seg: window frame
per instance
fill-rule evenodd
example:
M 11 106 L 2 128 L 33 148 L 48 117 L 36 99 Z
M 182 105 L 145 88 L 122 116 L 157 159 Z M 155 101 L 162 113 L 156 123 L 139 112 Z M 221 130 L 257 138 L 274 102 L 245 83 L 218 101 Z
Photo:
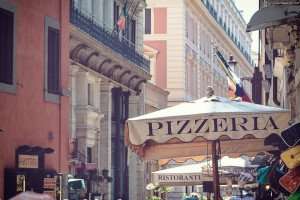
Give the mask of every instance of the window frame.
M 145 14 L 144 18 L 145 17 L 144 21 L 145 25 L 144 30 L 144 34 L 147 34 L 148 35 L 152 33 L 152 8 L 145 8 Z M 149 21 L 146 20 L 148 19 Z
M 60 41 L 61 36 L 61 32 L 59 24 L 59 22 L 55 19 L 51 17 L 47 16 L 45 16 L 45 23 L 44 36 L 45 34 L 44 43 L 44 97 L 46 101 L 59 104 L 58 103 L 60 102 L 60 96 L 62 95 L 58 94 L 52 93 L 48 91 L 48 28 L 50 27 L 58 30 L 59 32 L 59 57 L 59 90 L 61 90 L 61 77 L 60 79 L 61 71 L 61 48 L 60 50 L 61 44 L 61 39 Z
M 0 1 L 0 8 L 8 11 L 13 13 L 13 47 L 12 64 L 12 84 L 1 82 L 0 83 L 0 92 L 4 92 L 12 94 L 15 94 L 16 92 L 16 6 L 10 3 L 4 1 Z
M 88 93 L 87 98 L 87 102 L 88 106 L 94 106 L 94 84 L 90 82 L 88 82 L 87 87 L 87 91 Z

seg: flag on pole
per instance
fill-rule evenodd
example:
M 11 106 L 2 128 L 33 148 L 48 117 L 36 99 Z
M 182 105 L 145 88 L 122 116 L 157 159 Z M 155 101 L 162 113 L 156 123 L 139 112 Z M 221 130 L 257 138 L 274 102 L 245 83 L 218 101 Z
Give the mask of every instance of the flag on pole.
M 222 69 L 225 73 L 227 77 L 228 81 L 229 97 L 234 98 L 239 97 L 243 100 L 242 101 L 252 102 L 251 98 L 249 96 L 244 89 L 242 83 L 240 79 L 233 71 L 230 67 L 221 53 L 217 50 L 216 53 L 218 60 Z
M 121 11 L 119 18 L 117 22 L 117 25 L 120 30 L 125 30 L 126 23 L 126 19 L 127 13 L 126 14 L 127 10 L 126 12 L 127 6 L 127 1 L 126 1 Z
M 125 28 L 126 20 L 125 16 L 122 15 L 122 17 L 121 15 L 117 23 L 118 27 L 120 30 L 124 30 Z

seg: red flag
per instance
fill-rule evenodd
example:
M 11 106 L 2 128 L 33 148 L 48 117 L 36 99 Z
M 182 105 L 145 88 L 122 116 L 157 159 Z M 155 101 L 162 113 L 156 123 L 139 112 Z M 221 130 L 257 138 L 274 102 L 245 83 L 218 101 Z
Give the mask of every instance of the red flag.
M 122 17 L 121 15 L 117 23 L 118 27 L 120 30 L 124 30 L 125 28 L 126 21 L 125 16 L 122 15 Z

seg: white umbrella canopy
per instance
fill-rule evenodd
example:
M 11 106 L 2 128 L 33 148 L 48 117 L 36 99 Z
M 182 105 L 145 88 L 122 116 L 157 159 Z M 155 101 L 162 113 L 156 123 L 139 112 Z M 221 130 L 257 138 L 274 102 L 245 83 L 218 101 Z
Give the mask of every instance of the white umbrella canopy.
M 273 133 L 280 134 L 282 130 L 286 128 L 290 119 L 290 114 L 288 110 L 245 102 L 233 101 L 222 97 L 214 96 L 210 96 L 194 101 L 179 104 L 175 106 L 137 117 L 127 120 L 128 130 L 126 136 L 127 144 L 134 150 L 144 159 L 157 159 L 203 155 L 211 154 L 211 147 L 207 141 L 219 140 L 222 155 L 239 156 L 245 154 L 252 155 L 264 151 L 274 150 L 274 147 L 264 145 L 263 139 Z
M 152 171 L 154 183 L 161 185 L 199 185 L 203 183 L 201 182 L 208 181 L 213 181 L 212 172 L 212 160 L 205 160 L 199 163 L 184 165 L 165 169 L 153 172 Z M 221 176 L 221 183 L 226 183 L 226 177 L 237 176 L 240 174 L 234 174 L 232 169 L 239 169 L 240 172 L 243 172 L 243 169 L 250 168 L 254 169 L 258 166 L 251 165 L 249 161 L 241 157 L 237 158 L 231 158 L 224 156 L 219 162 L 219 173 Z
M 267 27 L 276 26 L 284 24 L 295 24 L 300 21 L 299 14 L 299 12 L 300 6 L 295 4 L 294 5 L 288 4 L 284 5 L 271 5 L 267 7 L 262 8 L 255 13 L 251 18 L 248 24 L 247 25 L 246 31 L 248 32 L 267 28 Z
M 207 164 L 203 162 L 202 163 L 192 164 L 175 167 L 161 170 L 154 172 L 152 172 L 153 176 L 153 181 L 155 184 L 162 185 L 176 186 L 177 185 L 200 185 L 205 181 L 213 181 L 213 178 L 212 173 L 206 173 L 209 171 L 205 170 L 204 170 Z M 221 175 L 221 183 L 225 183 L 226 182 L 225 177 L 231 175 L 230 173 L 223 170 L 218 170 Z

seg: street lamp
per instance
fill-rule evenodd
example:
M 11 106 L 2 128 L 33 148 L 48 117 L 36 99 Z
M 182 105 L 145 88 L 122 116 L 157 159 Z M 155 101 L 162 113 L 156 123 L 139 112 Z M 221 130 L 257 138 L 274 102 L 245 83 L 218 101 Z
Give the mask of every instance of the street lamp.
M 236 59 L 235 61 L 233 55 L 230 55 L 228 63 L 233 72 L 235 71 L 235 68 L 237 64 L 237 63 Z

